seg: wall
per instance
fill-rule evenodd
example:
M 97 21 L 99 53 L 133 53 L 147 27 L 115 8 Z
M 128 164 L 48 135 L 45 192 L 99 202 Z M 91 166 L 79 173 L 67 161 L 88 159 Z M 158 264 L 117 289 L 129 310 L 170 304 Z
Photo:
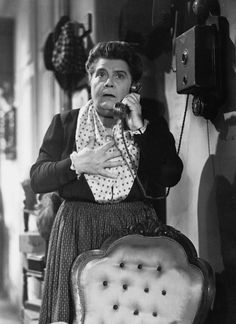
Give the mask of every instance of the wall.
M 184 172 L 181 180 L 171 193 L 167 201 L 167 207 L 168 222 L 186 233 L 194 242 L 199 251 L 201 257 L 206 258 L 212 265 L 216 273 L 217 294 L 215 304 L 215 314 L 214 323 L 234 323 L 236 319 L 236 313 L 234 307 L 236 300 L 235 288 L 236 284 L 234 277 L 235 271 L 235 252 L 236 248 L 235 231 L 235 214 L 236 210 L 235 199 L 235 175 L 236 155 L 235 126 L 236 95 L 235 90 L 235 45 L 236 33 L 235 24 L 236 4 L 234 0 L 228 1 L 221 0 L 219 3 L 221 11 L 221 15 L 225 17 L 229 25 L 229 36 L 224 38 L 224 69 L 225 77 L 224 81 L 226 100 L 214 121 L 207 121 L 203 118 L 194 116 L 191 107 L 191 101 L 189 102 L 183 139 L 180 155 L 184 163 Z M 185 103 L 185 95 L 176 95 L 175 76 L 173 72 L 165 74 L 166 94 L 168 105 L 170 127 L 177 140 L 179 137 Z
M 177 217 L 176 212 L 177 203 L 174 203 L 174 196 L 170 202 L 169 213 L 170 221 L 176 224 L 182 224 L 183 229 L 188 232 L 188 225 L 184 225 L 190 216 L 196 219 L 195 241 L 199 246 L 201 255 L 208 258 L 213 264 L 217 271 L 221 271 L 222 262 L 220 262 L 218 255 L 220 252 L 219 247 L 220 234 L 218 208 L 219 201 L 217 201 L 218 196 L 216 192 L 222 191 L 224 188 L 219 186 L 218 180 L 222 177 L 232 185 L 234 183 L 235 171 L 235 142 L 234 138 L 235 132 L 234 120 L 235 110 L 235 73 L 234 69 L 235 57 L 235 24 L 234 20 L 236 7 L 234 1 L 220 1 L 221 13 L 228 20 L 229 26 L 229 34 L 230 38 L 225 40 L 226 44 L 224 62 L 225 60 L 224 70 L 226 74 L 226 78 L 225 82 L 226 88 L 226 101 L 224 106 L 220 110 L 217 117 L 213 122 L 207 121 L 201 117 L 194 117 L 189 104 L 187 121 L 182 150 L 182 157 L 186 166 L 183 178 L 176 190 L 185 193 L 180 201 L 187 202 L 184 210 L 177 208 Z M 184 99 L 174 93 L 173 78 L 171 74 L 167 76 L 167 97 L 169 98 L 170 124 L 175 134 L 178 135 L 179 131 L 176 121 L 180 124 L 178 117 L 182 105 L 181 113 L 183 113 Z

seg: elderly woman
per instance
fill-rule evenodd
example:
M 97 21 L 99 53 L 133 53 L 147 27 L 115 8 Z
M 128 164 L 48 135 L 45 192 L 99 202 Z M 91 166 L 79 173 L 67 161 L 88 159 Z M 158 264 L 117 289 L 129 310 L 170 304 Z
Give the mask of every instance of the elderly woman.
M 140 95 L 135 92 L 142 75 L 142 63 L 140 58 L 128 43 L 116 41 L 98 43 L 90 52 L 86 65 L 91 89 L 91 98 L 85 106 L 68 112 L 55 115 L 46 133 L 36 162 L 31 169 L 31 183 L 33 190 L 37 193 L 43 193 L 53 191 L 58 191 L 63 200 L 54 222 L 51 234 L 47 262 L 43 298 L 40 317 L 40 324 L 44 324 L 59 321 L 72 322 L 73 314 L 69 289 L 70 277 L 70 268 L 75 257 L 82 252 L 91 249 L 99 248 L 106 238 L 126 227 L 149 217 L 157 217 L 151 203 L 150 197 L 155 197 L 155 187 L 162 186 L 166 187 L 173 186 L 178 182 L 181 176 L 183 165 L 176 152 L 174 140 L 163 118 L 151 117 L 146 117 L 140 103 Z

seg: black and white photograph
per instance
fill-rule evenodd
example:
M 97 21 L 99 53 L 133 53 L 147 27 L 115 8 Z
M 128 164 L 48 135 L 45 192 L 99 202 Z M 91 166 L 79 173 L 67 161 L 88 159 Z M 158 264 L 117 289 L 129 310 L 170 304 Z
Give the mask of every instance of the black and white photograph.
M 0 0 L 0 324 L 236 324 L 236 49 L 236 0 Z

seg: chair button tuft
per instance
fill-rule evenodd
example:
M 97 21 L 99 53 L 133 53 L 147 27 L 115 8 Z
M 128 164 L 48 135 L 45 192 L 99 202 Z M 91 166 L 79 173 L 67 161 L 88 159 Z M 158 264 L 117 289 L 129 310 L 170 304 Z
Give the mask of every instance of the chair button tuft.
M 166 295 L 166 290 L 162 290 L 162 295 Z
M 103 282 L 103 286 L 105 287 L 108 286 L 108 283 L 105 279 Z
M 120 268 L 124 268 L 124 263 L 122 261 L 120 264 Z
M 138 270 L 139 268 L 140 270 L 143 268 L 142 264 L 139 264 L 138 266 Z
M 145 293 L 148 293 L 149 292 L 149 288 L 147 286 L 144 290 Z
M 162 269 L 163 268 L 159 265 L 157 268 L 157 270 L 159 273 Z
M 118 310 L 118 305 L 116 304 L 112 306 L 114 307 L 113 308 L 114 310 Z
M 138 313 L 140 312 L 136 309 L 133 314 L 136 315 L 140 314 Z
M 157 317 L 157 312 L 155 311 L 152 313 L 153 317 Z
M 127 290 L 128 286 L 127 284 L 123 284 L 123 289 L 126 290 Z

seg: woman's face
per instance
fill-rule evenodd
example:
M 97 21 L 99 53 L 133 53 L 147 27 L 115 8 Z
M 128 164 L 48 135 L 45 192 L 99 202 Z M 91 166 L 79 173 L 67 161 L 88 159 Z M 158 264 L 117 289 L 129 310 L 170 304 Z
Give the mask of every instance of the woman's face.
M 111 59 L 99 58 L 95 63 L 94 67 L 94 71 L 92 75 L 90 80 L 91 90 L 91 96 L 96 109 L 99 115 L 103 117 L 113 117 L 113 111 L 112 109 L 115 103 L 120 101 L 129 93 L 132 81 L 132 78 L 129 69 L 128 65 L 125 61 L 118 59 Z

